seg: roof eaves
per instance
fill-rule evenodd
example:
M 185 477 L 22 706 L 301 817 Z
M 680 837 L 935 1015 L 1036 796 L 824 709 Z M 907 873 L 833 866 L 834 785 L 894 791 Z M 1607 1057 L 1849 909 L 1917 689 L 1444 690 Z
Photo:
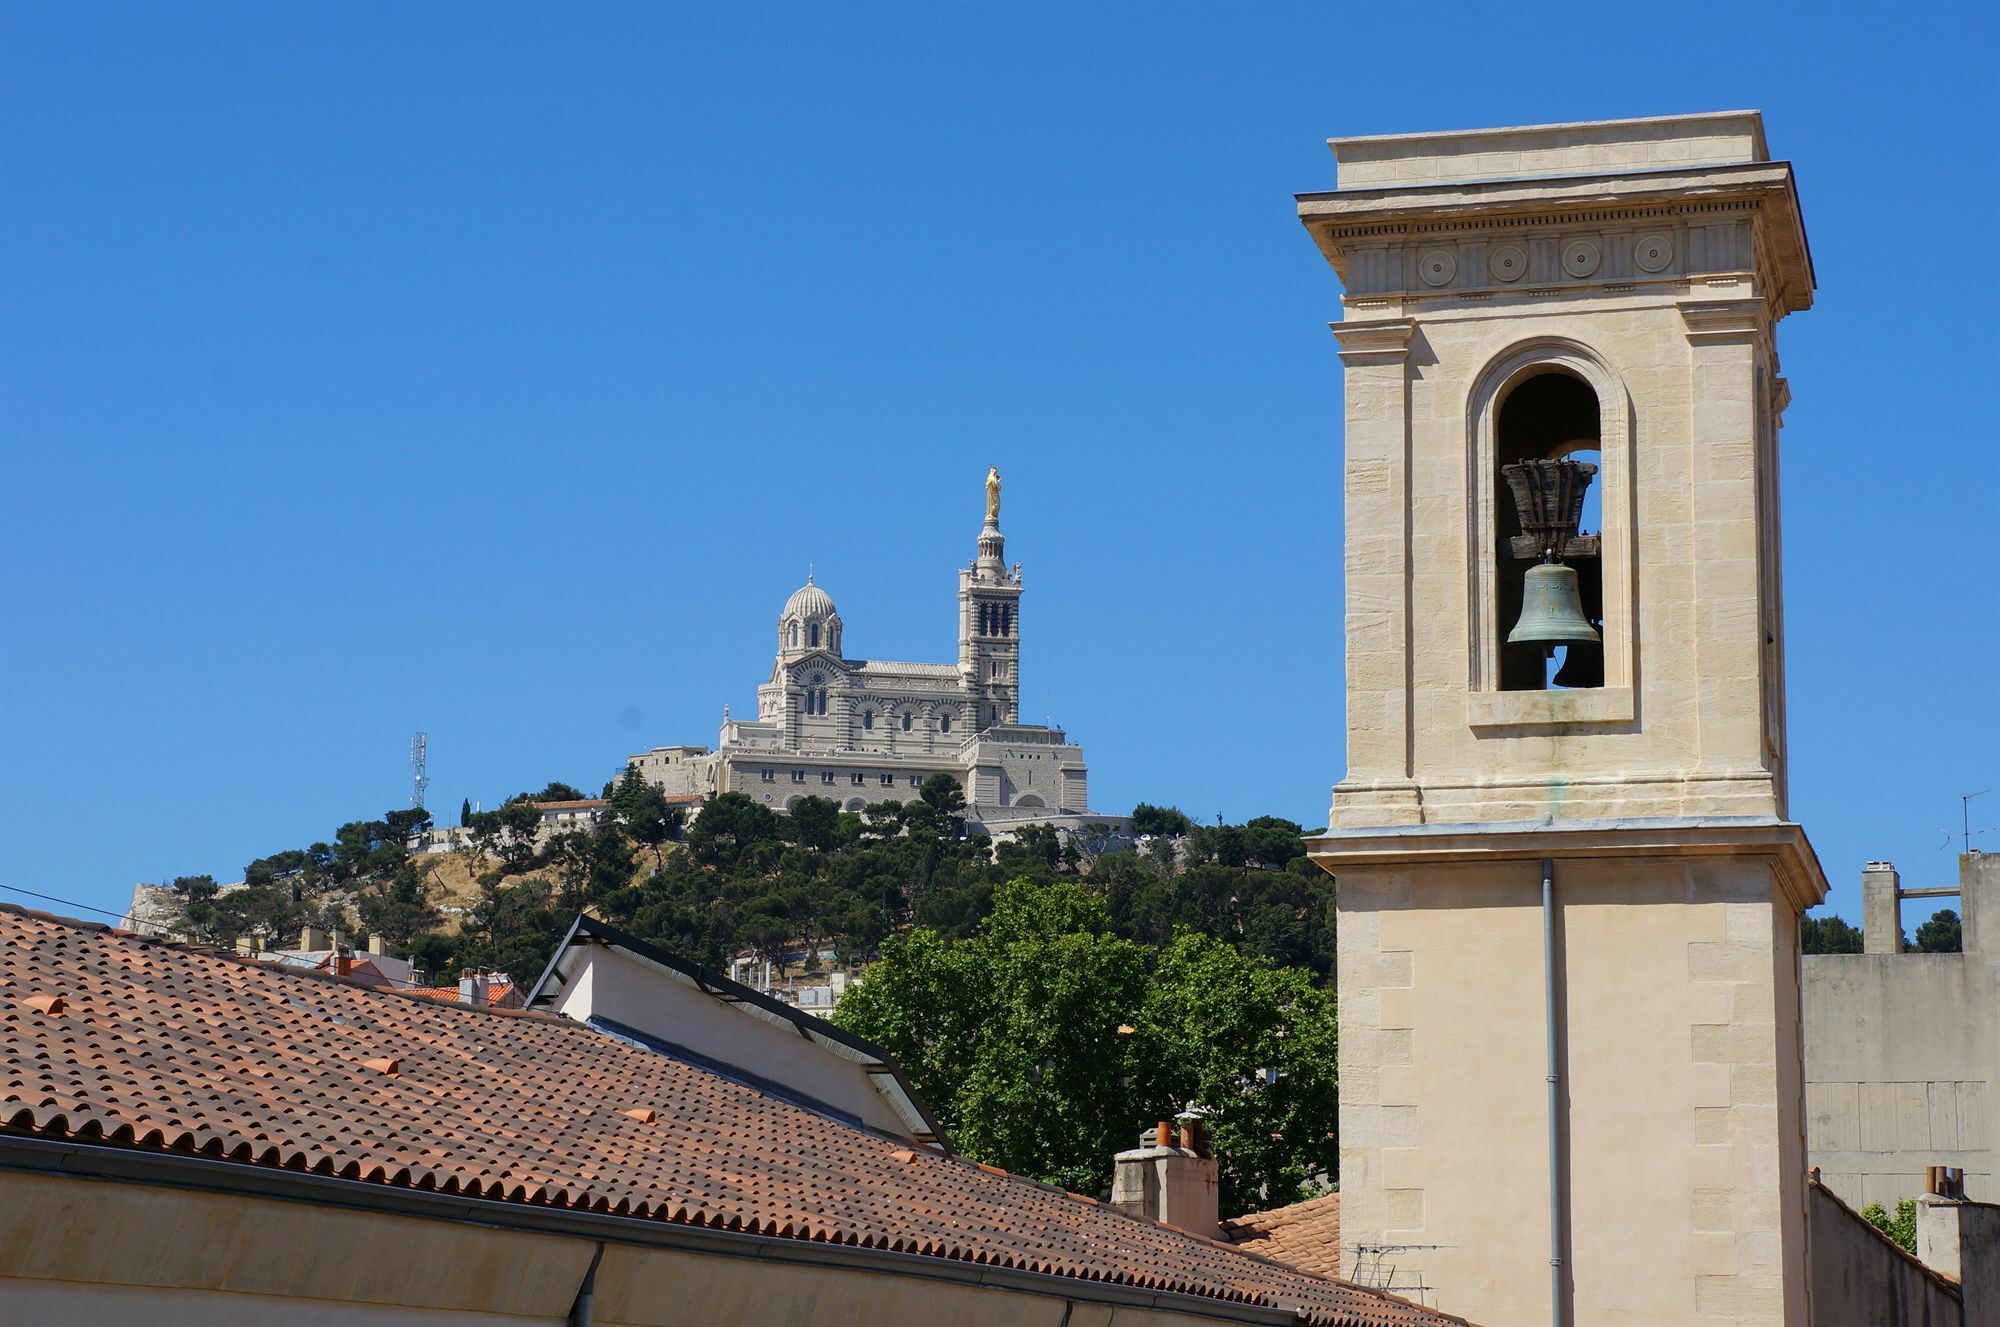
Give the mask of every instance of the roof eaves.
M 634 1245 L 880 1272 L 946 1281 L 967 1282 L 1091 1303 L 1150 1308 L 1267 1327 L 1293 1327 L 1303 1321 L 1337 1326 L 1339 1318 L 1249 1298 L 1230 1298 L 1149 1288 L 1124 1281 L 1038 1272 L 994 1262 L 902 1252 L 868 1245 L 819 1243 L 805 1239 L 737 1231 L 675 1221 L 461 1195 L 229 1161 L 202 1155 L 157 1152 L 87 1141 L 57 1140 L 0 1133 L 0 1168 L 114 1179 L 479 1224 L 537 1233 L 567 1235 Z M 1459 1321 L 1438 1314 L 1438 1322 Z

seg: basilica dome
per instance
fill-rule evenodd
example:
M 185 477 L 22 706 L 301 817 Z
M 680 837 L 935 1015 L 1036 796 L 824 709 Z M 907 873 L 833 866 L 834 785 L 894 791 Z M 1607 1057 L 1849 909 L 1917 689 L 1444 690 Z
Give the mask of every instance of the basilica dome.
M 826 592 L 815 585 L 809 577 L 808 583 L 796 591 L 787 602 L 781 615 L 783 619 L 796 619 L 804 621 L 822 621 L 834 616 L 836 612 L 835 605 Z

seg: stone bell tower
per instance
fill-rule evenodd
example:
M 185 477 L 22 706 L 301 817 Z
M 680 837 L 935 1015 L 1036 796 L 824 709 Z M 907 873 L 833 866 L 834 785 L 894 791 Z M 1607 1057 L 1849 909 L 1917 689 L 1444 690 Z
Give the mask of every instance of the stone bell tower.
M 1019 721 L 1020 651 L 1019 610 L 1023 587 L 1018 563 L 1010 572 L 1004 561 L 1005 545 L 999 526 L 1002 484 L 996 467 L 987 476 L 985 516 L 973 563 L 959 572 L 959 641 L 961 686 L 972 696 L 974 732 Z
M 1827 887 L 1801 828 L 1787 820 L 1777 436 L 1787 391 L 1777 369 L 1776 324 L 1812 302 L 1813 276 L 1789 165 L 1769 160 L 1759 114 L 1738 113 L 1334 140 L 1339 188 L 1299 197 L 1299 215 L 1344 287 L 1336 336 L 1345 376 L 1347 768 L 1312 856 L 1338 880 L 1343 1256 L 1374 1248 L 1435 1305 L 1487 1324 L 1805 1324 L 1805 1169 L 1798 991 L 1799 916 Z M 1550 547 L 1520 476 L 1560 472 L 1582 510 Z

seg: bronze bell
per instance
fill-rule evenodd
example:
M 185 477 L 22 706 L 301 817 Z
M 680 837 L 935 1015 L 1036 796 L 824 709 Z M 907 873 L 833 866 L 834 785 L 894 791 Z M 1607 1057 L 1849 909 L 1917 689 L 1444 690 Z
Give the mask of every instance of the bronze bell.
M 1523 590 L 1523 606 L 1519 619 L 1507 638 L 1507 644 L 1539 644 L 1547 648 L 1574 643 L 1598 643 L 1599 634 L 1583 614 L 1577 572 L 1569 567 L 1553 561 L 1532 566 L 1526 573 Z

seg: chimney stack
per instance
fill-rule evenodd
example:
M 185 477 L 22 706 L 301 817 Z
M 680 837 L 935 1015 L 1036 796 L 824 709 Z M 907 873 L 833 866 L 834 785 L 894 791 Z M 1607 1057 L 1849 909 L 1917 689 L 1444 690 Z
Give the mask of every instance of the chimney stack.
M 1172 1124 L 1163 1120 L 1141 1137 L 1139 1148 L 1116 1154 L 1111 1205 L 1131 1214 L 1157 1220 L 1198 1235 L 1220 1239 L 1218 1169 L 1204 1129 L 1197 1117 L 1183 1116 L 1177 1139 Z
M 487 978 L 483 969 L 465 968 L 461 972 L 459 987 L 459 1002 L 476 1007 L 485 1007 L 487 1003 Z
M 1916 1251 L 1918 1259 L 1933 1270 L 1955 1279 L 1960 1287 L 1964 1323 L 2000 1321 L 2000 1206 L 1966 1200 L 1963 1196 L 1963 1172 L 1956 1167 L 1932 1166 L 1927 1169 L 1927 1182 L 1933 1191 L 1917 1198 Z
M 329 948 L 329 937 L 325 930 L 317 926 L 308 925 L 302 930 L 298 947 L 303 951 L 316 952 Z
M 387 956 L 386 942 L 379 933 L 370 933 L 367 938 L 366 952 L 372 955 L 381 956 Z

